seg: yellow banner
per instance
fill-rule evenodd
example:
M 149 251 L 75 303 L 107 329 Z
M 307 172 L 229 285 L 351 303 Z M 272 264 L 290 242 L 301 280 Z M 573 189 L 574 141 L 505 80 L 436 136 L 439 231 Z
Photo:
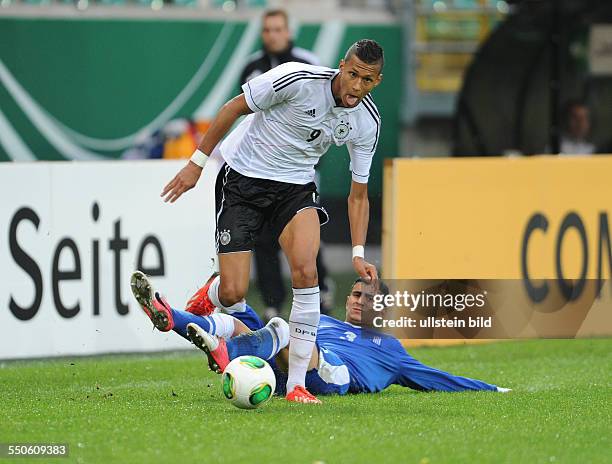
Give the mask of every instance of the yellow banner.
M 383 246 L 383 269 L 386 278 L 407 279 L 524 279 L 607 279 L 610 275 L 612 200 L 612 156 L 574 157 L 540 156 L 525 158 L 390 159 L 385 168 Z
M 609 277 L 612 266 L 612 156 L 573 157 L 539 156 L 523 158 L 392 159 L 385 164 L 383 213 L 383 278 L 388 279 L 487 279 L 497 281 L 513 279 L 518 285 L 505 286 L 506 301 L 517 309 L 532 308 L 528 320 L 534 336 L 543 331 L 537 321 L 554 312 L 555 324 L 578 336 L 612 335 L 612 282 Z

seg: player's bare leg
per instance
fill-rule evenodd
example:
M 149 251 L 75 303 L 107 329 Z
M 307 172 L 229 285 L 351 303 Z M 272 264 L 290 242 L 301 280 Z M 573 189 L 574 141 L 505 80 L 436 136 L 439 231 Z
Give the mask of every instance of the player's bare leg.
M 246 252 L 224 253 L 218 255 L 220 272 L 218 276 L 212 280 L 208 288 L 205 298 L 209 298 L 213 305 L 228 313 L 237 312 L 241 312 L 245 310 L 245 302 L 244 298 L 248 290 L 250 273 L 251 251 Z
M 290 330 L 289 363 L 287 389 L 287 399 L 291 401 L 310 403 L 320 403 L 317 399 L 305 390 L 305 376 L 308 369 L 315 343 L 320 314 L 320 297 L 316 267 L 316 262 L 320 241 L 320 224 L 317 211 L 313 208 L 308 208 L 296 214 L 284 229 L 279 239 L 282 248 L 287 257 L 290 266 L 293 291 L 293 300 L 289 323 Z

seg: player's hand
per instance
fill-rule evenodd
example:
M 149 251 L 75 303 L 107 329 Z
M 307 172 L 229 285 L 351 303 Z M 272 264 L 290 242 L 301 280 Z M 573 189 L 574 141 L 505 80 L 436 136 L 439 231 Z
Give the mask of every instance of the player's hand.
M 186 166 L 181 169 L 178 173 L 164 188 L 160 196 L 164 198 L 164 202 L 174 203 L 181 195 L 195 186 L 200 176 L 203 169 L 194 163 L 189 161 Z
M 378 279 L 378 275 L 377 270 L 375 266 L 369 263 L 360 257 L 355 257 L 352 262 L 355 270 L 359 276 L 369 282 L 372 282 Z

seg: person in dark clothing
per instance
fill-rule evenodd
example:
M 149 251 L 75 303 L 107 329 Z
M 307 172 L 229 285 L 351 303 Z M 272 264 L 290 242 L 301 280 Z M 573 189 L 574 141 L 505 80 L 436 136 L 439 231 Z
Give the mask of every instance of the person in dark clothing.
M 249 57 L 249 61 L 244 68 L 240 77 L 241 85 L 259 75 L 283 63 L 290 62 L 298 62 L 316 65 L 320 64 L 318 58 L 311 52 L 305 49 L 293 45 L 291 34 L 289 30 L 288 17 L 285 11 L 281 10 L 268 10 L 264 15 L 263 20 L 261 37 L 262 41 L 262 49 L 258 51 Z

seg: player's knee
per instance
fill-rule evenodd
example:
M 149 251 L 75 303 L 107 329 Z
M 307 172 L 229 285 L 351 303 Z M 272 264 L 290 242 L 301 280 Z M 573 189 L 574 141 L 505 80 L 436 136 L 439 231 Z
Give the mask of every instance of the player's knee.
M 297 288 L 302 288 L 316 286 L 318 283 L 318 278 L 317 271 L 315 263 L 310 264 L 301 264 L 294 266 L 292 270 L 291 270 L 293 286 Z
M 246 290 L 240 286 L 232 283 L 224 283 L 222 278 L 219 288 L 219 298 L 225 306 L 229 306 L 234 304 L 240 301 L 244 298 L 246 294 Z

